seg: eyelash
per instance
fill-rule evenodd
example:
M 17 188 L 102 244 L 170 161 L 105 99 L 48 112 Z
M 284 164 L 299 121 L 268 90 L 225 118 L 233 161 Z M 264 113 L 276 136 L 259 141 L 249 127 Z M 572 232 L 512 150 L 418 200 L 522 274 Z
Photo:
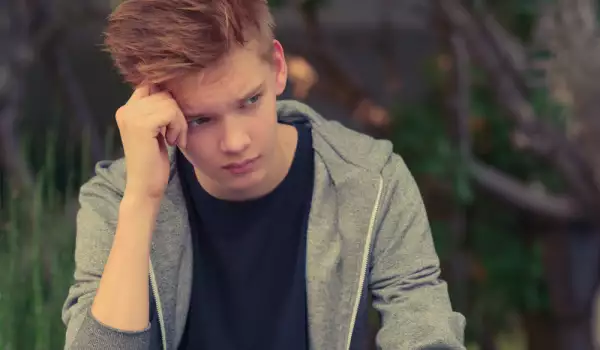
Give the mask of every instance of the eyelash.
M 255 106 L 260 100 L 262 96 L 262 92 L 247 99 L 246 101 L 250 101 L 250 103 L 241 105 L 240 108 L 242 109 L 246 109 Z M 191 119 L 188 123 L 189 126 L 193 127 L 197 127 L 209 121 L 211 119 L 202 117 L 192 120 Z M 198 122 L 201 122 L 197 124 L 194 124 Z
M 247 101 L 254 99 L 256 100 L 252 102 L 248 105 L 244 105 L 240 108 L 246 108 L 246 107 L 254 105 L 259 102 L 261 97 L 262 97 L 262 93 L 259 93 L 247 99 Z

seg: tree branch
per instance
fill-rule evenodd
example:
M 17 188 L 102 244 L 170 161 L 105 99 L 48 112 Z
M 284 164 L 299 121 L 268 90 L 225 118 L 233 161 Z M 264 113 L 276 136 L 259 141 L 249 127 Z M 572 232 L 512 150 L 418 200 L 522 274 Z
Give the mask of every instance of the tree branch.
M 575 201 L 562 197 L 553 196 L 529 187 L 515 179 L 474 159 L 471 148 L 471 138 L 469 125 L 470 109 L 470 61 L 466 43 L 463 37 L 455 30 L 443 27 L 442 32 L 450 32 L 449 44 L 453 59 L 452 71 L 454 92 L 450 100 L 450 106 L 456 125 L 455 139 L 458 145 L 461 157 L 468 166 L 472 179 L 483 188 L 520 209 L 555 219 L 578 218 L 583 214 Z M 494 31 L 493 36 L 504 41 L 512 41 L 508 34 L 503 32 L 501 27 L 490 18 L 486 22 Z M 509 58 L 508 64 L 512 65 L 515 73 L 526 68 L 518 66 L 518 58 Z M 522 48 L 515 44 L 513 55 L 523 55 Z
M 385 73 L 386 91 L 390 94 L 396 94 L 399 92 L 401 85 L 401 79 L 400 74 L 397 68 L 396 54 L 393 43 L 395 41 L 391 16 L 389 9 L 393 6 L 393 0 L 382 0 L 379 6 L 381 11 L 381 19 L 379 33 L 375 42 L 375 48 L 381 57 L 383 62 Z
M 494 85 L 498 98 L 509 111 L 511 115 L 520 128 L 526 130 L 530 140 L 531 147 L 538 152 L 546 154 L 550 153 L 552 149 L 552 145 L 546 139 L 538 136 L 537 127 L 538 122 L 534 111 L 531 105 L 519 94 L 519 90 L 511 77 L 506 71 L 501 58 L 504 55 L 498 55 L 496 47 L 491 45 L 487 39 L 471 14 L 454 0 L 441 0 L 443 10 L 449 22 L 456 31 L 465 37 L 471 54 L 476 58 L 494 81 Z
M 456 91 L 453 97 L 452 101 L 456 124 L 456 133 L 460 155 L 464 162 L 469 162 L 472 158 L 471 142 L 470 127 L 469 129 L 470 109 L 470 62 L 463 38 L 455 33 L 452 33 L 450 37 L 450 44 L 454 59 L 453 67 L 455 87 Z
M 481 186 L 500 198 L 525 211 L 535 213 L 541 216 L 558 219 L 568 220 L 581 219 L 584 213 L 578 203 L 571 198 L 551 195 L 527 185 L 493 168 L 475 160 L 470 163 L 470 171 L 474 180 Z
M 443 41 L 447 46 L 452 57 L 451 61 L 449 78 L 446 83 L 446 95 L 449 119 L 447 117 L 448 131 L 453 142 L 458 148 L 462 165 L 468 164 L 472 157 L 470 127 L 469 129 L 471 88 L 470 61 L 464 39 L 455 32 L 449 30 L 446 22 L 443 17 L 438 15 L 441 35 Z M 455 288 L 454 296 L 456 300 L 457 309 L 467 313 L 470 307 L 469 296 L 469 268 L 471 264 L 469 257 L 465 250 L 469 228 L 469 220 L 468 213 L 469 207 L 455 199 L 451 209 L 451 214 L 449 222 L 451 230 L 452 242 L 452 253 L 450 273 L 453 277 Z M 456 176 L 468 176 L 467 172 Z
M 305 2 L 300 1 L 298 7 L 303 20 L 310 44 L 310 54 L 300 54 L 308 59 L 310 57 L 321 77 L 321 82 L 325 84 L 330 92 L 335 101 L 352 111 L 353 118 L 358 124 L 360 128 L 374 135 L 384 137 L 388 131 L 392 121 L 386 109 L 382 107 L 361 87 L 345 72 L 341 66 L 327 51 L 323 43 L 323 39 L 317 8 L 310 6 L 306 6 Z
M 484 13 L 480 18 L 481 24 L 486 28 L 486 32 L 505 50 L 505 57 L 514 71 L 521 73 L 525 72 L 527 68 L 527 53 L 525 48 L 518 38 L 513 36 L 488 13 Z
M 528 70 L 528 61 L 526 51 L 519 39 L 513 36 L 495 20 L 491 14 L 487 13 L 479 13 L 478 16 L 472 16 L 480 28 L 484 28 L 481 35 L 485 36 L 492 49 L 500 61 L 502 67 L 506 74 L 510 73 L 510 77 L 522 96 L 528 98 L 530 89 L 529 82 L 525 76 Z
M 522 210 L 557 219 L 574 219 L 582 217 L 582 211 L 575 200 L 562 196 L 555 196 L 530 187 L 515 179 L 472 158 L 470 154 L 468 137 L 463 137 L 460 148 L 462 154 L 468 154 L 467 160 L 470 174 L 474 181 L 479 185 L 496 196 L 514 205 Z M 323 81 L 320 79 L 311 84 L 312 89 L 327 96 L 331 96 L 331 91 L 324 85 Z M 465 121 L 460 122 L 463 129 Z M 463 83 L 465 78 L 460 78 Z M 313 67 L 307 68 L 312 71 Z M 463 116 L 467 114 L 460 112 Z M 465 133 L 464 128 L 461 133 Z
M 594 181 L 593 174 L 580 153 L 560 131 L 543 122 L 537 117 L 533 108 L 527 100 L 520 92 L 518 84 L 511 78 L 511 74 L 504 69 L 502 61 L 495 52 L 499 47 L 497 43 L 488 41 L 483 34 L 486 29 L 478 25 L 471 14 L 461 6 L 457 0 L 440 0 L 442 8 L 449 22 L 459 33 L 465 37 L 471 53 L 488 73 L 499 104 L 508 110 L 508 114 L 516 124 L 518 133 L 523 136 L 529 149 L 554 164 L 583 205 L 591 218 L 596 217 L 595 213 L 600 212 L 600 195 Z
M 468 100 L 461 100 L 460 98 L 455 101 L 460 117 L 460 137 L 462 141 L 458 144 L 462 154 L 466 157 L 471 176 L 478 184 L 499 197 L 510 202 L 520 209 L 548 217 L 560 219 L 566 219 L 581 218 L 582 210 L 575 201 L 567 197 L 555 196 L 534 189 L 502 173 L 471 158 L 469 132 L 465 128 L 468 124 Z M 323 66 L 323 60 L 326 67 L 335 67 L 336 74 L 331 74 L 331 70 L 322 68 L 318 70 L 307 59 L 302 63 L 311 65 L 302 69 L 314 72 L 319 72 L 318 79 L 310 81 L 310 89 L 329 97 L 343 106 L 350 109 L 356 108 L 355 103 L 356 99 L 364 99 L 365 93 L 340 69 L 338 64 L 329 56 L 318 48 L 313 47 L 313 51 L 321 52 L 316 59 Z M 312 44 L 319 44 L 322 40 L 318 32 L 318 23 L 314 18 L 307 21 L 307 29 L 311 28 L 309 38 Z M 458 81 L 464 90 L 465 83 L 468 87 L 468 76 L 462 71 Z M 294 53 L 302 57 L 310 56 L 305 52 L 303 54 L 299 48 L 288 45 Z M 380 135 L 385 126 L 371 124 L 370 130 L 377 129 Z M 338 89 L 342 88 L 348 95 L 340 94 Z M 353 101 L 345 97 L 350 95 L 356 96 Z

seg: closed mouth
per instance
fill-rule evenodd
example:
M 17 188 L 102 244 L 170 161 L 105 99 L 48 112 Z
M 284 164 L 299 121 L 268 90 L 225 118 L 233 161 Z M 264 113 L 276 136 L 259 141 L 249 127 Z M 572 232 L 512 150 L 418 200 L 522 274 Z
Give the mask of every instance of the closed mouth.
M 241 162 L 231 163 L 223 167 L 223 168 L 228 170 L 245 167 L 246 166 L 250 164 L 259 158 L 258 156 L 253 158 L 245 160 Z

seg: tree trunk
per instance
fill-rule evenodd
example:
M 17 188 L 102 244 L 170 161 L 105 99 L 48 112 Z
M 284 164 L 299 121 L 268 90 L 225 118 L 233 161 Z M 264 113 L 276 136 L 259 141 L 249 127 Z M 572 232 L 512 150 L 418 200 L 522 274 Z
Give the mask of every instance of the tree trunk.
M 33 58 L 29 39 L 27 9 L 12 1 L 0 1 L 0 23 L 8 24 L 0 27 L 0 72 L 0 170 L 5 173 L 13 194 L 30 189 L 33 182 L 33 177 L 21 149 L 19 137 L 15 129 L 17 121 L 20 116 L 21 103 L 25 89 L 24 84 L 24 72 Z
M 539 226 L 542 246 L 542 256 L 545 276 L 547 283 L 552 314 L 555 324 L 555 332 L 559 349 L 569 350 L 573 349 L 582 350 L 594 350 L 592 331 L 592 311 L 594 303 L 595 292 L 598 281 L 600 261 L 600 236 L 592 229 L 583 225 L 554 225 L 550 227 Z
M 558 343 L 558 338 L 556 335 L 556 328 L 550 317 L 546 315 L 538 313 L 528 313 L 523 315 L 523 323 L 527 337 L 527 350 L 562 350 Z

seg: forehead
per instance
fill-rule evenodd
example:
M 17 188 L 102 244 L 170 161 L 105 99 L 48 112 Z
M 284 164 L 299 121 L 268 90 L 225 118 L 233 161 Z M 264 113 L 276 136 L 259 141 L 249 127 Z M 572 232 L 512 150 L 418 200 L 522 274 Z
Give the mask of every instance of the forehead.
M 218 64 L 199 72 L 193 73 L 168 83 L 166 87 L 173 95 L 185 115 L 216 113 L 234 103 L 260 85 L 269 77 L 270 67 L 260 56 L 256 51 L 245 48 L 240 48 L 234 50 Z

